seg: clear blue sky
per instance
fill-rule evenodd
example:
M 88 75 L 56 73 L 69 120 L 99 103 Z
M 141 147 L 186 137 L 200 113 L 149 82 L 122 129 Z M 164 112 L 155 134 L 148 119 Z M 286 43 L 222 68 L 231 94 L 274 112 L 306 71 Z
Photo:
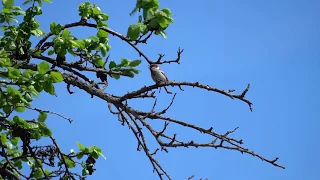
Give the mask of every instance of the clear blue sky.
M 273 166 L 249 155 L 243 155 L 235 151 L 208 149 L 171 149 L 168 154 L 164 153 L 157 155 L 158 159 L 174 180 L 186 179 L 194 173 L 197 178 L 255 180 L 284 180 L 319 179 L 320 160 L 318 140 L 319 118 L 320 36 L 320 1 L 312 0 L 271 0 L 267 1 L 247 0 L 239 0 L 219 1 L 215 0 L 183 1 L 160 0 L 161 6 L 170 8 L 174 14 L 175 23 L 167 30 L 168 40 L 156 36 L 145 46 L 141 47 L 151 59 L 156 59 L 158 53 L 163 53 L 170 59 L 175 58 L 177 47 L 185 48 L 180 65 L 164 65 L 160 67 L 166 72 L 169 79 L 179 81 L 197 81 L 223 89 L 235 89 L 239 92 L 245 88 L 247 83 L 251 83 L 251 88 L 247 96 L 253 103 L 254 112 L 250 112 L 246 104 L 236 101 L 215 93 L 189 88 L 182 92 L 177 88 L 171 90 L 178 93 L 175 103 L 167 114 L 175 118 L 207 127 L 213 126 L 220 134 L 237 126 L 241 128 L 232 136 L 244 140 L 245 146 L 268 158 L 280 157 L 278 162 L 286 166 L 285 170 Z M 157 175 L 152 172 L 152 167 L 144 153 L 136 151 L 136 139 L 128 128 L 121 126 L 116 117 L 109 114 L 106 102 L 93 98 L 77 89 L 75 95 L 69 95 L 63 83 L 57 87 L 57 98 L 44 94 L 35 102 L 33 106 L 54 111 L 73 118 L 74 123 L 70 124 L 66 121 L 51 115 L 48 122 L 62 148 L 67 151 L 72 148 L 76 148 L 76 140 L 86 145 L 99 145 L 108 160 L 98 160 L 96 173 L 88 179 L 157 179 Z M 137 18 L 128 16 L 136 1 L 109 1 L 97 0 L 90 2 L 98 4 L 102 10 L 110 15 L 109 27 L 125 35 L 129 24 L 136 22 Z M 48 31 L 50 22 L 55 21 L 63 24 L 78 21 L 77 7 L 82 1 L 78 0 L 68 1 L 53 0 L 53 4 L 44 4 L 44 15 L 38 19 L 44 30 Z M 134 79 L 123 78 L 119 81 L 113 80 L 109 82 L 108 92 L 120 95 L 126 92 L 152 83 L 145 61 L 140 67 L 142 72 Z M 123 56 L 134 60 L 138 57 L 134 50 L 118 39 L 111 37 L 111 59 L 118 60 Z M 210 140 L 179 127 L 170 130 L 187 139 Z M 84 37 L 95 34 L 95 30 L 76 28 L 71 33 Z M 135 108 L 149 110 L 152 102 L 145 100 L 131 103 Z M 170 99 L 169 95 L 161 94 L 158 108 L 165 107 Z M 155 143 L 149 137 L 149 142 L 156 148 Z

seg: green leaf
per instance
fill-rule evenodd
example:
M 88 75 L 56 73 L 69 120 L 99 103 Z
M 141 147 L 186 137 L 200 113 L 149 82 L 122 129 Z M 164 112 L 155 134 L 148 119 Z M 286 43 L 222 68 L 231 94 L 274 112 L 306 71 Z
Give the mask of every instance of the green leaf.
M 34 35 L 38 37 L 42 36 L 42 34 L 43 36 L 45 32 L 44 31 L 39 29 L 34 29 L 36 30 L 32 30 L 30 31 L 32 35 Z
M 31 77 L 35 72 L 29 69 L 28 69 L 24 71 L 22 75 L 27 78 L 31 78 Z
M 78 158 L 76 159 L 81 159 L 82 158 L 84 154 L 80 152 L 81 153 L 77 153 L 76 157 Z
M 41 169 L 39 168 L 33 173 L 35 174 L 33 174 L 36 179 L 40 179 L 43 175 L 43 173 Z
M 47 81 L 46 82 L 45 81 L 43 85 L 45 85 L 43 87 L 45 91 L 46 92 L 47 92 L 52 95 L 55 95 L 55 89 L 52 83 Z
M 52 131 L 44 124 L 46 123 L 40 122 L 37 124 L 39 125 L 39 129 L 40 129 L 42 133 L 40 133 L 44 136 L 51 136 L 52 135 Z
M 89 174 L 89 170 L 85 169 L 82 169 L 82 176 L 87 176 Z
M 105 44 L 101 43 L 99 43 L 99 46 L 102 56 L 105 57 L 107 52 L 107 48 Z
M 148 32 L 148 28 L 147 25 L 143 24 L 144 23 L 139 23 L 140 31 L 143 35 L 147 33 Z
M 103 67 L 105 62 L 102 58 L 96 58 L 92 60 L 94 64 L 100 67 Z
M 133 24 L 129 26 L 127 33 L 127 37 L 131 40 L 137 40 L 139 36 L 140 32 L 140 28 L 139 24 Z
M 85 148 L 81 143 L 77 142 L 76 141 L 78 148 L 81 150 L 79 151 L 83 151 Z
M 129 70 L 127 69 L 123 71 L 131 78 L 135 77 L 134 76 L 134 73 L 133 73 Z
M 51 171 L 47 169 L 44 170 L 45 174 L 49 175 L 50 173 L 51 175 Z
M 18 95 L 13 95 L 13 96 L 10 102 L 15 105 L 16 104 L 20 102 L 21 101 L 21 97 Z
M 143 9 L 143 17 L 145 21 L 148 17 L 148 16 L 149 12 L 148 14 L 149 10 L 147 9 Z
M 21 118 L 17 116 L 14 116 L 13 118 L 13 122 L 14 122 L 21 126 L 25 128 L 27 128 L 31 127 L 26 121 Z
M 111 69 L 117 66 L 115 62 L 116 61 L 111 61 L 109 64 L 109 69 Z
M 31 135 L 32 138 L 37 140 L 41 139 L 41 134 L 38 132 L 36 132 Z
M 57 24 L 54 22 L 53 21 L 50 25 L 50 30 L 53 34 L 58 35 L 62 29 L 62 28 L 61 24 Z
M 48 55 L 51 55 L 55 53 L 56 52 L 52 49 L 51 48 L 48 52 Z
M 71 40 L 71 44 L 72 43 L 74 47 L 79 47 L 77 48 L 84 49 L 85 48 L 85 44 L 84 40 Z
M 3 111 L 7 114 L 11 113 L 12 110 L 12 106 L 8 105 L 3 107 Z
M 139 8 L 135 7 L 130 14 L 130 16 L 134 15 L 134 14 L 138 9 Z
M 165 13 L 168 17 L 172 15 L 171 10 L 167 8 L 163 8 L 165 9 L 160 10 Z
M 121 64 L 120 65 L 125 67 L 130 66 L 128 65 L 132 62 L 130 60 L 123 58 L 121 58 Z
M 37 67 L 39 73 L 41 74 L 45 74 L 49 71 L 50 67 L 48 63 L 46 62 L 42 62 L 38 65 L 38 69 Z
M 108 24 L 106 22 L 100 21 L 99 21 L 97 25 L 98 28 L 103 27 L 108 27 Z
M 19 78 L 21 73 L 20 72 L 19 70 L 12 67 L 7 67 L 8 73 L 8 77 L 11 79 L 15 79 Z
M 11 139 L 11 143 L 16 146 L 17 146 L 20 139 L 19 137 L 12 137 Z
M 59 72 L 51 71 L 50 74 L 50 76 L 54 83 L 60 82 L 64 80 L 64 79 L 61 73 Z
M 10 14 L 11 12 L 9 8 L 3 8 L 2 11 L 2 13 L 6 14 Z
M 43 112 L 40 112 L 37 119 L 39 122 L 45 122 L 45 121 L 47 118 L 47 113 Z
M 108 32 L 107 32 L 103 30 L 99 29 L 97 33 L 97 37 L 100 38 L 104 38 L 108 37 Z
M 30 94 L 28 93 L 26 93 L 24 97 L 27 102 L 31 102 L 33 100 Z
M 49 136 L 47 137 L 52 136 L 52 131 L 47 127 L 43 127 L 42 130 L 42 132 L 44 136 Z
M 4 144 L 7 142 L 7 135 L 5 134 L 0 134 L 1 138 L 1 143 Z
M 95 36 L 90 36 L 90 39 L 94 41 L 99 41 L 99 38 Z
M 140 60 L 135 60 L 131 62 L 130 62 L 129 66 L 134 67 L 138 66 L 142 61 Z
M 95 146 L 93 147 L 95 152 L 100 156 L 101 156 L 105 159 L 107 158 L 102 154 L 102 150 L 98 147 Z
M 99 157 L 99 156 L 98 152 L 94 149 L 93 150 L 90 154 L 94 159 L 98 159 Z
M 65 38 L 70 36 L 70 33 L 67 28 L 65 28 L 62 33 L 62 37 L 64 37 Z
M 76 165 L 76 163 L 68 158 L 68 157 L 65 156 L 65 162 L 69 168 L 74 168 Z
M 162 36 L 162 37 L 166 39 L 167 38 L 166 34 L 162 31 L 160 31 L 160 33 Z
M 136 74 L 139 74 L 140 71 L 136 69 L 132 68 L 128 69 Z
M 14 0 L 2 0 L 2 5 L 6 8 L 11 9 L 14 5 Z
M 120 75 L 114 74 L 112 74 L 112 77 L 116 79 L 116 80 L 120 79 Z
M 14 163 L 13 163 L 16 168 L 17 166 L 19 170 L 22 169 L 22 160 L 20 159 L 16 160 L 15 159 Z
M 34 84 L 34 87 L 36 91 L 32 91 L 32 94 L 36 96 L 38 96 L 38 92 L 41 92 L 43 89 L 43 84 L 40 82 L 38 82 Z
M 7 86 L 7 92 L 13 96 L 18 95 L 20 97 L 22 97 L 21 93 L 15 88 L 12 86 Z
M 25 111 L 25 107 L 24 104 L 20 103 L 17 103 L 15 109 L 15 111 L 20 112 L 24 112 Z

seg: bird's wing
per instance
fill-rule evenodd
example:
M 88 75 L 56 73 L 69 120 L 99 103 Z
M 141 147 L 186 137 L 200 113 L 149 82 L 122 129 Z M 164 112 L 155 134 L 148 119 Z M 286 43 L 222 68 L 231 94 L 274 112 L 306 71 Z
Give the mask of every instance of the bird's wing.
M 165 78 L 167 82 L 169 81 L 167 77 L 163 71 L 161 69 L 160 71 L 161 73 Z

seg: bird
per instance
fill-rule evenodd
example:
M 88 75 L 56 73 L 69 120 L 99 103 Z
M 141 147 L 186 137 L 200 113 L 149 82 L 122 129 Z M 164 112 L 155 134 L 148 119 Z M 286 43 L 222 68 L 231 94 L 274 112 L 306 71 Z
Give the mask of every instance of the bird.
M 160 68 L 157 64 L 150 64 L 149 68 L 151 73 L 152 80 L 157 84 L 159 85 L 162 84 L 167 84 L 169 81 L 166 75 L 165 74 Z M 171 94 L 171 92 L 167 90 L 168 89 L 164 86 L 165 89 L 168 94 Z

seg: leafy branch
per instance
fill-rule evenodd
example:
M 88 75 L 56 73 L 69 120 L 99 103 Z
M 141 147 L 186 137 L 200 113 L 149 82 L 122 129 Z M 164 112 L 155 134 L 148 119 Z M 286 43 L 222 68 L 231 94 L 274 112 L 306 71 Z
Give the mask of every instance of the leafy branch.
M 23 3 L 29 7 L 24 11 L 18 6 L 14 6 L 14 0 L 2 0 L 3 6 L 0 19 L 4 36 L 0 37 L 0 73 L 1 77 L 0 86 L 0 145 L 1 149 L 0 174 L 1 178 L 16 179 L 50 179 L 59 177 L 61 179 L 83 179 L 94 173 L 96 160 L 100 157 L 104 157 L 100 148 L 95 146 L 84 146 L 77 141 L 78 151 L 72 150 L 68 153 L 63 152 L 54 137 L 52 131 L 46 124 L 47 116 L 52 114 L 67 120 L 71 123 L 72 119 L 52 111 L 32 107 L 33 99 L 39 97 L 41 92 L 45 92 L 51 95 L 55 95 L 55 83 L 66 83 L 69 94 L 75 94 L 69 89 L 73 86 L 80 89 L 107 102 L 110 113 L 116 116 L 123 126 L 128 126 L 136 138 L 138 151 L 143 151 L 160 179 L 172 179 L 167 171 L 154 156 L 161 151 L 169 152 L 170 148 L 202 147 L 231 150 L 251 155 L 276 167 L 285 168 L 277 162 L 279 158 L 269 159 L 245 147 L 242 139 L 232 138 L 229 134 L 235 134 L 239 127 L 233 129 L 223 133 L 216 132 L 212 127 L 202 127 L 168 116 L 167 111 L 172 108 L 177 96 L 189 87 L 205 90 L 211 93 L 215 93 L 246 103 L 252 112 L 252 103 L 246 96 L 250 88 L 250 84 L 242 91 L 238 93 L 234 90 L 224 90 L 197 82 L 183 82 L 169 81 L 168 83 L 145 86 L 127 93 L 114 95 L 108 93 L 108 83 L 110 79 L 118 80 L 122 77 L 127 78 L 133 78 L 140 73 L 141 56 L 148 64 L 163 64 L 180 63 L 184 49 L 178 48 L 176 59 L 164 60 L 164 54 L 159 54 L 158 60 L 152 60 L 137 45 L 145 45 L 155 34 L 167 38 L 165 31 L 173 22 L 172 14 L 169 8 L 159 9 L 159 0 L 138 0 L 135 7 L 129 15 L 133 16 L 138 13 L 138 22 L 129 26 L 127 34 L 123 35 L 109 27 L 107 23 L 109 16 L 96 5 L 88 2 L 81 3 L 78 8 L 80 20 L 69 24 L 63 25 L 52 22 L 50 26 L 50 33 L 39 29 L 40 25 L 35 19 L 42 14 L 42 2 L 52 2 L 48 0 L 27 0 Z M 109 60 L 110 56 L 109 34 L 118 38 L 135 50 L 138 55 L 137 59 L 131 60 L 124 57 L 118 60 Z M 167 107 L 155 112 L 158 98 L 155 93 L 157 89 L 168 86 L 177 87 L 182 91 L 174 94 Z M 172 124 L 189 129 L 196 133 L 201 133 L 211 138 L 210 142 L 201 143 L 199 139 L 180 140 L 181 134 L 168 134 L 168 129 L 172 128 Z M 96 29 L 96 33 L 89 37 L 80 39 L 72 35 L 73 27 L 87 27 Z M 150 111 L 141 111 L 130 105 L 132 99 L 143 101 L 153 99 L 154 101 Z M 13 112 L 37 111 L 39 116 L 32 119 L 24 119 L 22 115 Z M 46 138 L 50 140 L 50 144 L 39 146 L 33 142 Z M 163 127 L 159 129 L 150 125 L 152 121 L 163 121 Z M 153 140 L 157 142 L 158 148 L 150 149 L 148 143 Z M 22 174 L 21 168 L 29 165 L 30 169 L 29 174 Z M 17 16 L 24 16 L 23 22 L 18 23 L 16 19 Z M 38 42 L 33 45 L 30 40 L 31 37 L 38 38 Z M 96 74 L 96 78 L 88 79 L 90 73 Z M 74 171 L 77 166 L 81 166 L 81 173 Z M 66 58 L 69 53 L 74 59 Z M 41 62 L 36 64 L 32 61 L 37 60 Z M 94 23 L 87 21 L 92 19 Z

